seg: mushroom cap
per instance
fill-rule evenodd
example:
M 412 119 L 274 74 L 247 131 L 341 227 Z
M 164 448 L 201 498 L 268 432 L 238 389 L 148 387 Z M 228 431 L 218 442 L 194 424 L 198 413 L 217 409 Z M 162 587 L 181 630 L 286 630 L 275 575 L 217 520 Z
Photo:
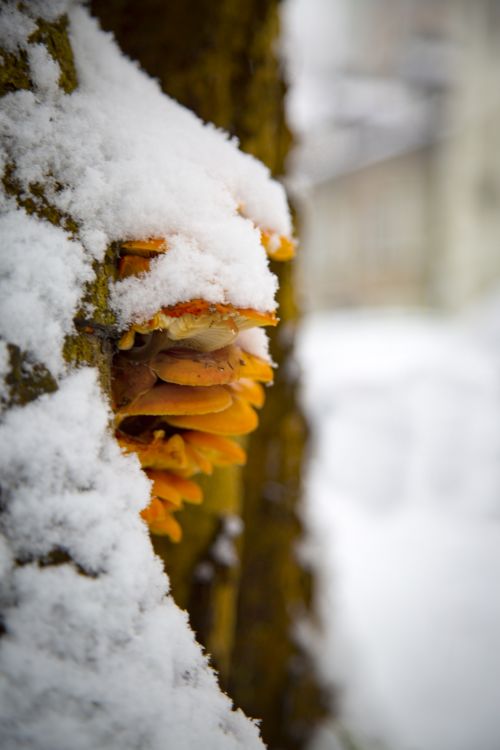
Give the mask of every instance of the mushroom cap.
M 121 248 L 122 254 L 132 255 L 136 256 L 149 257 L 166 252 L 168 249 L 167 241 L 163 238 L 151 238 L 147 239 L 127 241 L 121 243 Z
M 182 385 L 197 386 L 206 386 L 230 383 L 238 378 L 241 365 L 241 350 L 233 345 L 210 352 L 195 352 L 191 350 L 177 348 L 160 352 L 150 363 L 150 367 L 162 380 Z
M 207 432 L 193 431 L 187 431 L 183 433 L 183 438 L 185 442 L 203 454 L 216 466 L 243 465 L 246 463 L 246 454 L 242 447 L 234 441 L 222 436 Z
M 153 483 L 152 491 L 153 495 L 169 502 L 175 507 L 180 508 L 183 500 L 196 504 L 202 503 L 203 494 L 199 485 L 189 479 L 181 477 L 171 472 L 147 469 L 146 473 Z
M 292 259 L 295 255 L 296 247 L 296 243 L 292 238 L 272 232 L 264 230 L 261 230 L 261 243 L 264 247 L 269 258 L 275 261 L 287 261 Z
M 117 439 L 122 449 L 126 452 L 135 452 L 138 457 L 143 468 L 147 468 L 195 473 L 198 469 L 197 464 L 193 466 L 186 451 L 186 446 L 183 437 L 177 433 L 166 439 L 164 430 L 156 430 L 152 433 L 148 432 L 145 436 L 133 437 L 121 432 L 117 432 Z
M 230 385 L 231 390 L 239 395 L 246 400 L 253 406 L 260 409 L 264 404 L 265 400 L 265 392 L 263 387 L 260 383 L 248 378 L 241 378 Z
M 153 497 L 149 505 L 141 512 L 141 516 L 147 523 L 151 533 L 156 535 L 167 536 L 174 542 L 179 542 L 182 537 L 182 530 L 180 525 L 172 514 L 174 507 L 167 501 L 162 500 L 157 497 Z
M 197 299 L 160 309 L 150 320 L 133 325 L 121 338 L 118 345 L 121 350 L 133 348 L 135 333 L 147 334 L 157 330 L 168 331 L 168 337 L 174 342 L 183 341 L 182 346 L 200 351 L 212 351 L 231 344 L 236 338 L 239 331 L 256 326 L 277 325 L 278 320 L 274 312 L 263 312 L 248 308 L 237 308 L 232 305 L 219 303 L 210 303 L 204 300 Z
M 130 276 L 136 276 L 149 271 L 150 267 L 150 259 L 146 257 L 142 257 L 137 255 L 125 255 L 119 260 L 118 275 L 120 279 L 126 278 Z
M 197 430 L 222 435 L 243 435 L 252 432 L 258 425 L 258 416 L 246 400 L 235 394 L 231 405 L 220 412 L 194 415 L 170 416 L 166 417 L 165 421 L 174 426 L 192 430 Z
M 206 455 L 206 454 L 196 448 L 192 445 L 186 442 L 186 452 L 193 465 L 197 467 L 195 471 L 210 475 L 213 473 L 213 464 Z
M 255 355 L 245 351 L 242 351 L 241 355 L 243 364 L 242 364 L 240 372 L 241 377 L 247 378 L 261 382 L 268 383 L 272 383 L 274 378 L 272 366 L 265 360 Z
M 206 387 L 186 386 L 168 383 L 159 383 L 127 405 L 120 409 L 117 413 L 118 418 L 122 419 L 127 416 L 146 415 L 199 415 L 226 410 L 231 404 L 231 395 L 227 388 L 218 385 Z
M 167 472 L 150 469 L 146 469 L 145 472 L 148 477 L 152 482 L 152 496 L 168 501 L 171 505 L 177 509 L 182 508 L 182 496 L 179 490 L 169 482 L 169 475 Z
M 157 378 L 156 374 L 144 363 L 131 361 L 122 356 L 118 355 L 113 359 L 112 374 L 112 393 L 114 408 L 117 409 L 131 402 L 151 389 L 156 382 Z

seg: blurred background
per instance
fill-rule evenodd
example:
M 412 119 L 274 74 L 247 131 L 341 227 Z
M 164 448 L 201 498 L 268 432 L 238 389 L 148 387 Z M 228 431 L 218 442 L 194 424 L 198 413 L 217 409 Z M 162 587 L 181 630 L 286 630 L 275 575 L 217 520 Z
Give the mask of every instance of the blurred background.
M 308 746 L 314 750 L 346 748 L 404 750 L 497 750 L 500 746 L 500 387 L 500 6 L 499 0 L 288 0 L 282 6 L 282 47 L 288 73 L 287 114 L 297 142 L 288 159 L 287 183 L 298 209 L 301 245 L 296 267 L 296 283 L 304 314 L 298 337 L 298 356 L 302 371 L 302 400 L 311 428 L 303 516 L 308 535 L 300 553 L 313 568 L 318 579 L 314 601 L 318 622 L 299 621 L 296 635 L 313 656 L 320 679 L 329 696 L 330 713 Z

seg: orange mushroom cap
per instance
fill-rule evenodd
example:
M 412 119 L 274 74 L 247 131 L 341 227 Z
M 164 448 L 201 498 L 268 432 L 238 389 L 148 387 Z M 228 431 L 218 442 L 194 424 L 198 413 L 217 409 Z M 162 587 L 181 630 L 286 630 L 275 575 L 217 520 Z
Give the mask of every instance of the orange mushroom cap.
M 179 416 L 169 416 L 165 418 L 169 424 L 190 430 L 198 430 L 221 435 L 241 435 L 251 433 L 258 425 L 258 418 L 255 412 L 245 399 L 234 395 L 232 404 L 225 410 L 215 413 Z
M 192 446 L 205 455 L 215 466 L 242 465 L 246 464 L 246 454 L 242 447 L 234 441 L 222 436 L 207 432 L 193 431 L 187 431 L 183 433 L 183 438 L 187 444 Z
M 138 256 L 139 255 L 125 255 L 119 260 L 118 275 L 120 279 L 126 278 L 130 276 L 136 276 L 142 273 L 147 273 L 150 268 L 150 258 Z
M 151 238 L 147 239 L 127 241 L 121 243 L 121 250 L 123 254 L 133 255 L 137 256 L 148 257 L 166 252 L 168 249 L 167 241 L 163 238 Z
M 152 491 L 154 496 L 164 499 L 171 503 L 177 507 L 181 507 L 183 500 L 197 504 L 201 503 L 203 498 L 203 494 L 199 485 L 192 481 L 170 472 L 148 469 L 147 468 L 146 473 L 153 483 Z
M 114 407 L 119 408 L 132 401 L 150 390 L 156 382 L 157 378 L 156 374 L 144 363 L 136 362 L 131 361 L 119 355 L 114 358 L 112 370 L 112 391 Z
M 292 259 L 295 255 L 296 247 L 296 243 L 292 238 L 269 231 L 261 230 L 261 242 L 264 247 L 269 258 L 275 261 L 287 261 Z
M 265 399 L 265 392 L 263 386 L 259 383 L 249 378 L 240 378 L 239 380 L 229 385 L 232 391 L 239 394 L 243 398 L 249 402 L 253 407 L 260 408 L 264 405 Z
M 182 496 L 179 490 L 169 482 L 169 474 L 166 472 L 150 469 L 146 469 L 144 473 L 153 481 L 152 490 L 152 496 L 168 501 L 172 506 L 178 509 L 182 506 Z
M 164 430 L 156 430 L 152 433 L 138 437 L 133 437 L 121 432 L 117 432 L 117 439 L 122 449 L 127 452 L 135 452 L 138 457 L 143 468 L 183 471 L 183 473 L 192 469 L 191 474 L 196 472 L 198 466 L 192 467 L 186 450 L 186 446 L 183 437 L 177 433 L 166 439 Z
M 243 364 L 241 365 L 240 376 L 266 383 L 272 382 L 274 377 L 272 366 L 265 360 L 255 355 L 245 351 L 241 351 L 241 356 Z
M 149 505 L 141 513 L 141 517 L 147 522 L 150 532 L 153 534 L 164 536 L 169 536 L 173 542 L 179 542 L 182 537 L 182 530 L 180 525 L 172 514 L 173 506 L 169 503 L 157 497 L 153 497 Z
M 182 385 L 197 386 L 205 386 L 230 383 L 238 378 L 242 360 L 240 349 L 233 345 L 209 352 L 195 352 L 191 350 L 175 349 L 160 352 L 150 363 L 150 367 L 162 380 Z
M 159 383 L 119 410 L 117 414 L 119 419 L 129 416 L 148 415 L 199 415 L 221 411 L 228 408 L 231 404 L 231 395 L 225 387 L 216 385 L 208 387 L 185 386 L 168 383 Z
M 249 308 L 237 308 L 230 304 L 210 303 L 205 300 L 197 299 L 162 308 L 147 322 L 134 324 L 120 339 L 118 347 L 124 351 L 134 347 L 135 333 L 146 334 L 161 330 L 166 331 L 172 342 L 182 341 L 182 346 L 201 351 L 212 351 L 231 344 L 239 332 L 255 326 L 277 325 L 278 320 L 274 312 L 262 312 Z

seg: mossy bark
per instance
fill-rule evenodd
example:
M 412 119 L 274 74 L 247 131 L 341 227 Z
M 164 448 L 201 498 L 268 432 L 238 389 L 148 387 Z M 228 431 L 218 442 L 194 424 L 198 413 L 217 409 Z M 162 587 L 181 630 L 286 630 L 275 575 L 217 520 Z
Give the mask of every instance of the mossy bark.
M 170 574 L 174 596 L 180 605 L 189 609 L 193 626 L 209 652 L 225 686 L 248 714 L 263 718 L 262 732 L 271 748 L 299 748 L 312 728 L 320 701 L 306 659 L 292 638 L 291 627 L 295 614 L 307 611 L 311 579 L 296 561 L 295 546 L 302 532 L 297 516 L 305 426 L 296 402 L 291 363 L 290 334 L 295 316 L 291 268 L 276 267 L 280 280 L 281 327 L 273 339 L 273 356 L 281 367 L 262 414 L 260 430 L 248 440 L 249 464 L 244 472 L 236 467 L 218 471 L 202 481 L 206 497 L 202 506 L 186 507 L 180 519 L 184 530 L 184 542 L 176 546 L 158 537 L 153 541 Z M 162 0 L 105 0 L 93 3 L 105 26 L 114 30 L 123 49 L 161 82 L 166 92 L 239 138 L 243 148 L 264 161 L 275 174 L 281 174 L 290 139 L 283 115 L 283 82 L 273 49 L 278 31 L 278 5 L 276 0 L 229 0 L 166 4 Z M 103 262 L 95 265 L 95 278 L 86 291 L 81 311 L 76 317 L 74 334 L 68 337 L 63 350 L 67 362 L 75 366 L 90 365 L 98 368 L 104 393 L 110 393 L 110 366 L 116 333 L 108 302 L 108 285 L 116 270 L 116 248 L 110 247 Z M 51 204 L 47 197 L 57 186 L 49 173 L 43 181 L 23 189 L 16 177 L 16 165 L 13 159 L 3 172 L 2 187 L 27 212 L 62 228 L 72 237 L 78 237 L 78 224 Z M 56 380 L 46 368 L 9 343 L 8 406 L 22 405 L 57 388 Z M 65 16 L 50 24 L 40 21 L 28 44 L 43 44 L 60 67 L 59 87 L 68 95 L 78 86 Z M 33 87 L 27 51 L 14 54 L 0 48 L 0 95 Z M 63 550 L 56 550 L 43 564 L 72 564 Z M 229 521 L 237 515 L 245 521 L 244 534 L 228 533 Z M 220 555 L 220 541 L 228 542 L 235 555 Z
M 188 610 L 199 639 L 207 648 L 232 698 L 250 715 L 262 718 L 262 734 L 270 748 L 302 748 L 322 710 L 322 701 L 306 656 L 295 642 L 292 631 L 294 618 L 308 612 L 312 580 L 297 560 L 296 547 L 302 531 L 297 512 L 301 494 L 300 481 L 306 426 L 297 404 L 292 347 L 296 311 L 291 267 L 275 265 L 280 281 L 280 326 L 272 339 L 273 356 L 279 367 L 276 384 L 269 389 L 258 432 L 248 440 L 249 461 L 246 469 L 221 470 L 203 482 L 206 497 L 202 506 L 188 507 L 178 516 L 185 534 L 179 546 L 156 537 L 154 547 L 166 564 L 175 600 Z M 122 49 L 160 82 L 165 91 L 203 117 L 238 137 L 243 149 L 263 160 L 276 175 L 281 174 L 290 139 L 283 113 L 284 84 L 275 51 L 279 26 L 278 0 L 194 0 L 189 3 L 166 3 L 162 0 L 93 0 L 92 7 L 105 28 L 114 32 Z M 240 513 L 245 523 L 243 535 L 236 542 L 241 561 L 231 566 L 221 565 L 213 551 L 226 516 Z
M 116 264 L 113 247 L 109 249 L 104 262 L 95 264 L 95 278 L 86 288 L 82 308 L 93 311 L 91 319 L 83 320 L 83 314 L 76 317 L 74 334 L 67 337 L 62 354 L 70 366 L 76 367 L 86 365 L 97 367 L 104 392 L 110 395 L 110 380 L 111 360 L 116 334 L 113 317 L 108 305 L 108 285 L 115 272 Z M 75 90 L 78 84 L 71 45 L 68 33 L 68 19 L 64 15 L 50 23 L 42 19 L 37 21 L 37 28 L 27 41 L 27 47 L 14 53 L 0 48 L 0 97 L 22 89 L 31 90 L 33 86 L 28 52 L 30 45 L 44 45 L 51 56 L 60 67 L 59 87 L 68 95 Z M 31 355 L 10 342 L 6 341 L 9 360 L 5 383 L 2 411 L 14 407 L 22 407 L 43 395 L 54 392 L 58 387 L 57 380 L 43 363 L 35 361 Z M 72 217 L 59 211 L 47 197 L 57 187 L 51 174 L 47 174 L 44 181 L 30 184 L 26 190 L 16 176 L 16 162 L 13 158 L 7 161 L 1 179 L 1 186 L 6 195 L 15 199 L 19 208 L 27 213 L 61 228 L 72 238 L 78 238 L 78 224 Z M 75 564 L 65 549 L 55 548 L 49 554 L 35 559 L 40 566 Z M 18 565 L 34 562 L 35 558 L 17 560 Z M 77 570 L 83 575 L 94 575 L 77 565 Z M 9 145 L 6 141 L 5 145 L 8 156 Z M 8 494 L 8 487 L 1 488 Z
M 92 320 L 84 320 L 83 315 L 78 315 L 75 324 L 75 333 L 66 339 L 63 354 L 69 365 L 90 365 L 98 368 L 102 385 L 106 394 L 110 395 L 110 368 L 113 345 L 116 334 L 113 326 L 114 320 L 108 304 L 108 283 L 115 273 L 116 263 L 114 249 L 110 248 L 103 263 L 95 263 L 95 279 L 87 287 L 82 305 L 93 310 Z M 75 90 L 78 84 L 72 49 L 68 33 L 68 17 L 63 15 L 51 22 L 38 18 L 36 29 L 27 40 L 27 49 L 21 49 L 14 53 L 0 48 L 0 97 L 19 90 L 33 88 L 28 51 L 31 45 L 44 45 L 60 69 L 59 86 L 67 95 Z M 2 188 L 8 196 L 15 198 L 19 208 L 66 231 L 71 238 L 78 238 L 78 223 L 70 216 L 62 213 L 46 196 L 52 191 L 60 189 L 51 174 L 47 174 L 44 182 L 31 183 L 26 190 L 17 178 L 15 160 L 8 160 L 2 175 Z M 34 362 L 30 356 L 8 342 L 10 358 L 10 370 L 6 379 L 8 387 L 8 405 L 22 405 L 45 393 L 57 389 L 56 380 L 43 364 Z

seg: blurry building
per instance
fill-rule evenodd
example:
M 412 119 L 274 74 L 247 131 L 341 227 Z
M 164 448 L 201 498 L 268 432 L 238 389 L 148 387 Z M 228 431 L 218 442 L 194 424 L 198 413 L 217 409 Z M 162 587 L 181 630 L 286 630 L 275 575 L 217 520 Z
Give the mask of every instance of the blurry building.
M 457 308 L 500 282 L 500 0 L 302 0 L 289 0 L 285 21 L 288 32 L 292 76 L 297 80 L 290 108 L 301 142 L 292 165 L 295 186 L 303 184 L 303 249 L 299 267 L 306 307 L 391 304 Z M 301 57 L 300 44 L 306 45 Z

